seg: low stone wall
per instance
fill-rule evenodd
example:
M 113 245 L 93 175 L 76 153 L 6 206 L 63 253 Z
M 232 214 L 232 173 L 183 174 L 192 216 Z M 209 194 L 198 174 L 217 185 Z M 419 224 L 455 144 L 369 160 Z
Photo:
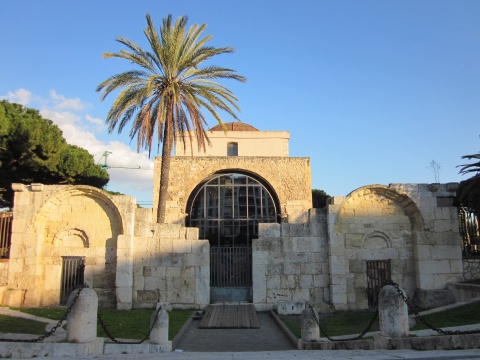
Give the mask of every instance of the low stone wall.
M 299 301 L 308 302 L 320 306 L 329 300 L 329 260 L 326 241 L 325 212 L 317 209 L 312 209 L 310 213 L 310 222 L 305 224 L 259 224 L 259 239 L 253 240 L 252 260 L 253 264 L 253 301 L 258 310 L 264 304 L 266 309 L 273 309 L 279 301 Z
M 447 287 L 452 293 L 456 302 L 461 302 L 470 301 L 474 299 L 480 299 L 480 285 L 475 284 L 459 283 L 447 283 Z
M 158 302 L 163 303 L 169 303 L 176 308 L 202 308 L 210 302 L 209 280 L 210 274 L 210 262 L 209 253 L 210 247 L 208 241 L 199 239 L 198 228 L 187 228 L 179 225 L 167 224 L 151 224 L 136 231 L 134 239 L 135 246 L 134 251 L 133 280 L 133 308 L 154 308 Z
M 397 350 L 397 349 L 428 350 L 447 350 L 470 349 L 480 349 L 480 334 L 463 334 L 461 335 L 429 336 L 425 337 L 416 337 L 398 338 L 386 337 L 378 335 L 374 335 L 375 347 L 377 349 Z

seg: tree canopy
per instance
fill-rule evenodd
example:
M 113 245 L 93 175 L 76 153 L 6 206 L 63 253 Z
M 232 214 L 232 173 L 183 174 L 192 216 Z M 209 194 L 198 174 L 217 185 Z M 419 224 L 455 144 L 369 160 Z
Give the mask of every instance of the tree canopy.
M 325 191 L 317 189 L 312 189 L 312 207 L 315 208 L 322 208 L 327 205 L 327 201 L 331 196 L 326 193 Z
M 460 165 L 460 173 L 465 175 L 468 174 L 475 174 L 470 178 L 460 182 L 458 191 L 457 192 L 457 196 L 460 204 L 473 210 L 474 210 L 477 215 L 480 215 L 480 153 L 476 154 L 462 156 L 462 159 L 475 160 L 477 161 L 473 163 Z
M 93 157 L 86 150 L 76 146 L 67 144 L 60 129 L 50 120 L 42 118 L 38 111 L 21 105 L 2 100 L 0 104 L 0 186 L 3 196 L 0 200 L 0 207 L 11 207 L 13 200 L 13 191 L 10 187 L 12 183 L 74 184 L 83 184 L 101 187 L 108 183 L 109 177 L 107 172 L 95 163 Z
M 151 151 L 156 133 L 158 145 L 162 142 L 162 158 L 157 215 L 157 222 L 161 223 L 165 222 L 165 212 L 168 188 L 171 150 L 177 134 L 181 133 L 180 140 L 184 140 L 185 131 L 191 137 L 193 132 L 199 149 L 204 148 L 209 142 L 204 126 L 207 122 L 201 110 L 205 110 L 224 127 L 218 109 L 237 119 L 234 109 L 238 111 L 237 99 L 229 89 L 214 80 L 219 79 L 231 79 L 244 82 L 245 78 L 237 74 L 233 70 L 205 63 L 217 55 L 234 52 L 232 47 L 217 48 L 207 44 L 213 37 L 203 35 L 206 25 L 193 25 L 187 29 L 187 16 L 182 17 L 173 22 L 171 14 L 164 19 L 158 33 L 149 14 L 146 14 L 147 26 L 144 33 L 150 46 L 147 50 L 125 38 L 121 37 L 115 39 L 128 49 L 116 53 L 106 52 L 104 58 L 119 58 L 129 61 L 135 68 L 113 76 L 102 82 L 97 88 L 103 101 L 111 92 L 118 94 L 106 118 L 110 132 L 117 128 L 120 133 L 129 121 L 133 120 L 130 135 L 132 139 L 136 136 L 138 150 L 143 147 Z

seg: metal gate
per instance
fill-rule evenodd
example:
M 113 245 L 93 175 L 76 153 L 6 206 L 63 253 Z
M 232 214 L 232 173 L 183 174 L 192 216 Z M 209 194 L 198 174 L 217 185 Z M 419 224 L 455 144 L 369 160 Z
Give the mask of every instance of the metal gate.
M 367 290 L 368 304 L 369 308 L 375 308 L 378 304 L 378 295 L 381 288 L 387 283 L 391 280 L 391 260 L 371 260 L 366 262 L 367 268 L 367 279 L 368 285 Z
M 69 296 L 71 292 L 80 287 L 84 282 L 84 278 L 85 258 L 78 256 L 62 256 L 62 271 L 61 284 L 60 305 L 66 305 Z
M 243 246 L 245 247 L 211 247 L 210 252 L 210 263 L 211 267 L 210 278 L 212 301 L 249 301 L 252 283 L 252 251 L 251 247 Z
M 13 216 L 13 212 L 0 212 L 0 258 L 8 258 L 10 249 L 11 241 L 11 233 Z

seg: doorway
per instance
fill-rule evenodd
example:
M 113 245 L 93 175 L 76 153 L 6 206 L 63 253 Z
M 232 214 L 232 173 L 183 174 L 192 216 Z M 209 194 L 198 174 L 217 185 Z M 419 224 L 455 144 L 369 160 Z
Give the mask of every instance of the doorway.
M 211 301 L 252 301 L 252 239 L 258 238 L 258 224 L 279 222 L 278 209 L 278 201 L 267 185 L 251 175 L 236 173 L 215 174 L 215 175 L 201 183 L 192 194 L 189 201 L 189 217 L 186 223 L 190 226 L 199 228 L 200 238 L 208 239 L 210 243 L 210 277 Z
M 61 284 L 60 305 L 66 305 L 68 298 L 72 291 L 80 287 L 84 284 L 84 280 L 85 258 L 80 256 L 62 256 L 62 269 Z

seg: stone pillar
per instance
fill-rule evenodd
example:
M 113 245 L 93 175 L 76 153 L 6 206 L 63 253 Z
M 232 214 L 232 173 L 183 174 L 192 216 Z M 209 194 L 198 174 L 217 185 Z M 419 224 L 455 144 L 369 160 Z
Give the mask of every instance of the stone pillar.
M 80 343 L 88 343 L 96 340 L 97 326 L 98 297 L 94 290 L 87 288 L 74 290 L 70 295 L 67 302 L 67 308 L 71 305 L 76 298 L 75 304 L 73 306 L 71 312 L 67 315 L 66 338 L 67 342 Z M 77 293 L 81 291 L 79 296 L 76 299 Z
M 151 326 L 156 319 L 155 324 L 150 334 L 150 343 L 167 346 L 168 342 L 169 318 L 167 311 L 162 309 L 158 313 L 155 311 L 151 318 L 150 322 Z
M 319 326 L 317 323 L 316 319 L 318 319 L 318 315 L 315 310 L 310 308 L 306 308 L 306 309 L 302 311 L 301 318 L 301 338 L 303 342 L 312 342 L 320 340 L 320 333 Z
M 380 335 L 386 337 L 408 337 L 409 333 L 408 308 L 407 305 L 396 289 L 393 285 L 386 285 L 381 290 L 379 294 L 379 319 Z M 400 289 L 404 295 L 406 293 L 401 289 Z

